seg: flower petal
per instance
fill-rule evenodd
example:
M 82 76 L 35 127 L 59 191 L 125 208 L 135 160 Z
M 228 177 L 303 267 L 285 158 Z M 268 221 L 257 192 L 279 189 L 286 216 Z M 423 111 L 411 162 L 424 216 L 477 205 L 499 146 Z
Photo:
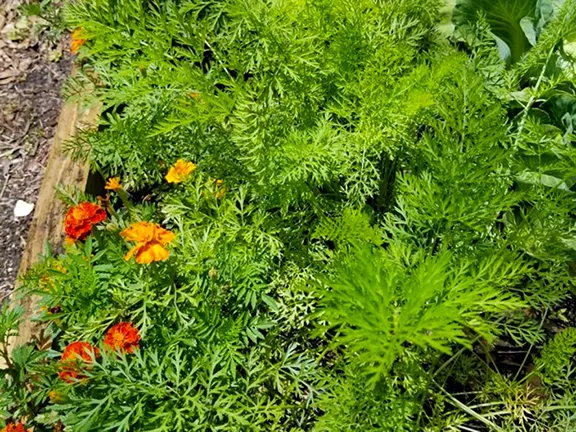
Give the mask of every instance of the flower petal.
M 105 185 L 105 189 L 108 190 L 113 190 L 115 191 L 122 188 L 119 177 L 111 177 L 113 178 L 109 178 Z
M 158 261 L 162 261 L 166 260 L 169 256 L 169 251 L 160 244 L 155 242 L 150 242 L 140 248 L 136 256 L 136 262 L 140 264 L 148 264 L 152 262 Z
M 165 177 L 168 183 L 178 183 L 182 182 L 182 180 L 177 171 L 175 167 L 171 167 Z
M 135 253 L 139 251 L 145 244 L 146 243 L 138 243 L 138 244 L 128 251 L 124 257 L 125 262 L 126 261 L 129 261 Z
M 156 229 L 154 240 L 155 240 L 162 245 L 165 245 L 173 241 L 175 237 L 174 233 L 158 226 Z
M 180 158 L 169 170 L 165 178 L 170 183 L 179 183 L 183 181 L 196 169 L 196 165 L 192 162 L 186 161 Z
M 147 222 L 137 222 L 124 230 L 119 234 L 123 237 L 128 241 L 141 242 L 147 242 L 153 240 L 154 236 L 154 224 Z

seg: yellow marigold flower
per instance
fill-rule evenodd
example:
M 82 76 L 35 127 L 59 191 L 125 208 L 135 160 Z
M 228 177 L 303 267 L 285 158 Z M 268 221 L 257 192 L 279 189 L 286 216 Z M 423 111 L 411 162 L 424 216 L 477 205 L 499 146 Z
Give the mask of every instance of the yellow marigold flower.
M 125 260 L 130 260 L 133 255 L 136 254 L 136 262 L 140 264 L 147 264 L 157 261 L 165 261 L 169 256 L 169 252 L 164 246 L 173 241 L 175 237 L 174 233 L 163 228 L 157 224 L 146 222 L 139 222 L 133 224 L 128 228 L 121 232 L 121 236 L 130 242 L 136 242 L 136 244 L 125 256 Z
M 180 183 L 186 179 L 196 168 L 196 166 L 194 163 L 179 159 L 169 170 L 165 178 L 170 183 Z
M 106 182 L 105 189 L 108 190 L 113 190 L 115 191 L 123 188 L 120 182 L 120 178 L 118 177 L 112 177 Z

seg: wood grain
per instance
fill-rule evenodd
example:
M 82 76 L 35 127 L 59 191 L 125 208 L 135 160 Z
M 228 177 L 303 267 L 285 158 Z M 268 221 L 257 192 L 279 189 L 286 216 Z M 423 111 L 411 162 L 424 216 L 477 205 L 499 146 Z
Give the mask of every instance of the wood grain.
M 63 221 L 66 210 L 65 205 L 55 197 L 56 187 L 71 186 L 84 190 L 88 176 L 88 165 L 75 162 L 62 153 L 62 147 L 64 142 L 75 135 L 79 130 L 95 126 L 101 108 L 95 105 L 88 108 L 83 107 L 80 102 L 66 102 L 62 107 L 45 171 L 28 236 L 28 238 L 19 269 L 18 277 L 23 276 L 39 259 L 45 252 L 48 243 L 55 251 L 61 247 L 64 238 Z M 39 298 L 33 297 L 20 297 L 17 289 L 12 293 L 11 304 L 19 304 L 23 306 L 25 313 L 19 329 L 19 335 L 10 339 L 8 349 L 9 353 L 19 345 L 30 342 L 43 345 L 42 326 L 32 320 L 33 316 L 37 313 L 36 306 Z

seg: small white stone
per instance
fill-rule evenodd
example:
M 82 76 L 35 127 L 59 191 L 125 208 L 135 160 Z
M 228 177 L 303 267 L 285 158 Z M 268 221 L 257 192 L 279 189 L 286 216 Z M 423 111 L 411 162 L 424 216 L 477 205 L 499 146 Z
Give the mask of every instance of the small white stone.
M 29 216 L 31 212 L 32 212 L 34 208 L 34 204 L 30 203 L 28 203 L 22 200 L 18 200 L 14 208 L 14 215 L 16 218 Z

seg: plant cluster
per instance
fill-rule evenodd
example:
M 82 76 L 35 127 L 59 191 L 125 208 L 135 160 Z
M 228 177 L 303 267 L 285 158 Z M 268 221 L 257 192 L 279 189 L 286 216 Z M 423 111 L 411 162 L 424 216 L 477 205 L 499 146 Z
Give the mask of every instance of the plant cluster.
M 61 195 L 71 208 L 63 220 L 69 240 L 64 253 L 51 253 L 23 279 L 22 295 L 40 295 L 38 317 L 51 337 L 51 347 L 21 346 L 5 357 L 0 408 L 10 424 L 23 423 L 35 430 L 98 431 L 556 431 L 576 429 L 574 301 L 576 181 L 576 65 L 569 48 L 576 29 L 576 1 L 458 2 L 451 12 L 452 33 L 438 31 L 447 11 L 441 0 L 77 0 L 66 5 L 66 21 L 75 31 L 72 44 L 82 71 L 67 85 L 67 92 L 103 102 L 99 130 L 86 130 L 66 145 L 71 156 L 85 160 L 107 181 L 98 198 L 69 190 Z M 17 327 L 21 311 L 5 308 L 0 323 L 0 337 L 4 343 Z

